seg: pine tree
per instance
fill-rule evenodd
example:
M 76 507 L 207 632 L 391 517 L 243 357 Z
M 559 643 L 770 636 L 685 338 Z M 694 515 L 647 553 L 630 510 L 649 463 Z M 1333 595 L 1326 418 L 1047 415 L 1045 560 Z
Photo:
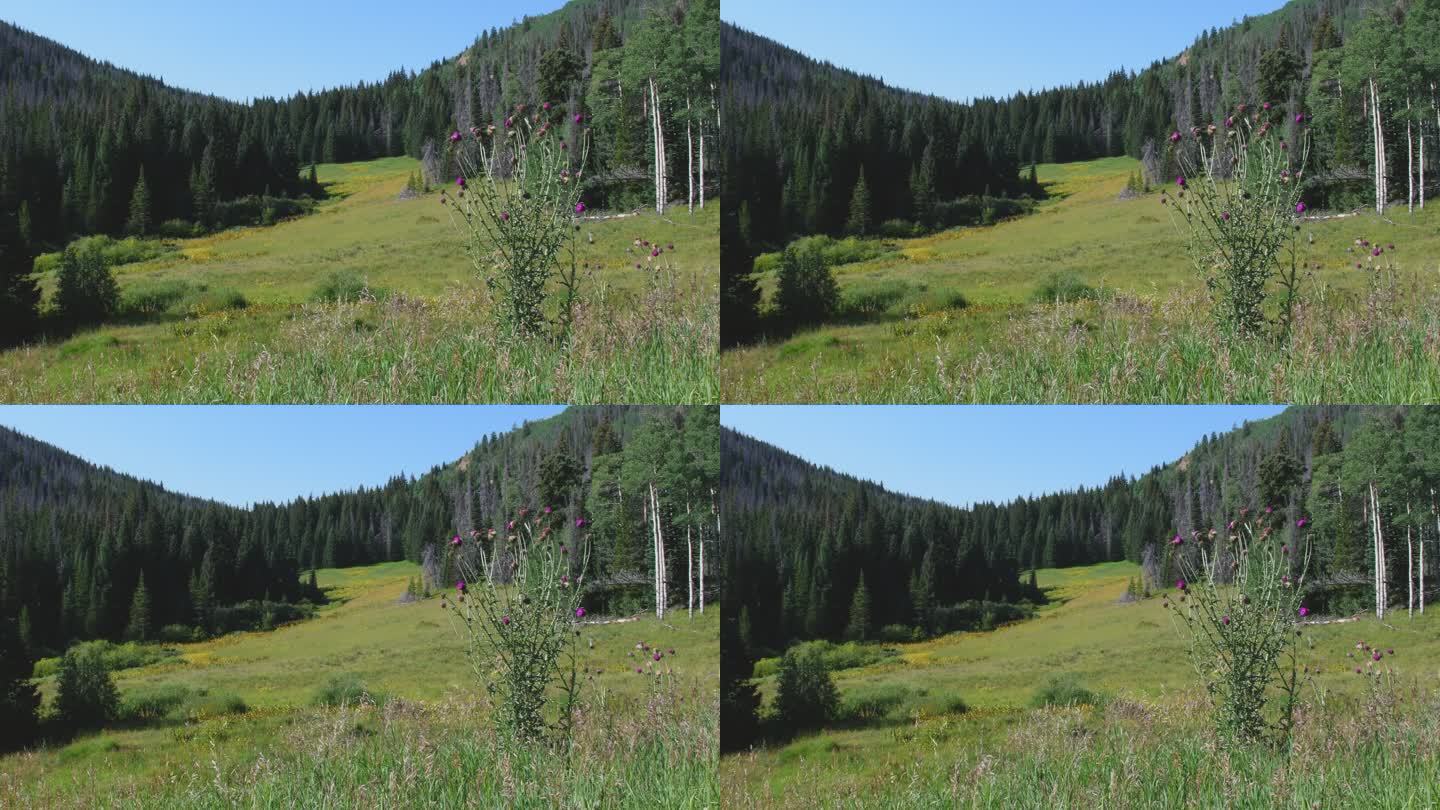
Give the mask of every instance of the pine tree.
M 146 236 L 151 230 L 151 200 L 145 178 L 144 169 L 142 165 L 139 176 L 134 188 L 129 207 L 129 217 L 126 228 L 128 232 L 140 236 Z
M 23 643 L 14 623 L 0 616 L 0 752 L 14 750 L 30 743 L 37 726 L 37 715 L 40 699 L 37 689 L 31 682 L 33 659 L 29 647 Z
M 144 573 L 142 571 L 132 600 L 126 632 L 127 639 L 141 642 L 150 640 L 152 632 L 151 621 L 151 607 L 145 583 Z
M 872 228 L 870 209 L 871 204 L 869 192 L 866 183 L 865 174 L 863 166 L 852 195 L 846 229 L 851 234 L 864 237 L 869 234 Z
M 864 574 L 862 570 L 852 601 L 849 614 L 849 622 L 845 635 L 848 640 L 864 641 L 868 639 L 872 632 L 870 599 L 866 588 Z

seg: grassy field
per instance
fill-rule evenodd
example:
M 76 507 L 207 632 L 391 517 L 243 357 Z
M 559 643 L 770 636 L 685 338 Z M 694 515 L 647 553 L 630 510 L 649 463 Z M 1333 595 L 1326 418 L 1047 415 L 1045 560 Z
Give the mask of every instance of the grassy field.
M 1226 347 L 1215 335 L 1202 285 L 1190 266 L 1158 192 L 1131 199 L 1120 198 L 1136 162 L 1118 158 L 1039 167 L 1039 178 L 1052 195 L 1034 214 L 982 228 L 965 228 L 897 242 L 893 251 L 878 259 L 835 267 L 843 299 L 880 302 L 862 315 L 766 343 L 723 353 L 720 376 L 726 402 L 1325 402 L 1348 401 L 1424 402 L 1440 397 L 1440 208 L 1412 215 L 1395 207 L 1384 220 L 1371 213 L 1305 224 L 1306 298 L 1288 351 L 1272 344 Z M 1055 274 L 1076 279 L 1098 292 L 1096 299 L 1037 302 L 1037 291 Z M 1384 257 L 1392 273 L 1357 269 L 1357 238 L 1396 248 Z M 760 280 L 768 297 L 776 282 L 768 275 Z M 969 306 L 953 307 L 953 294 L 962 294 Z
M 383 807 L 718 807 L 718 605 L 692 622 L 683 615 L 585 627 L 582 666 L 592 673 L 573 748 L 520 754 L 497 749 L 485 718 L 489 711 L 437 599 L 403 604 L 399 599 L 417 566 L 396 563 L 319 572 L 319 584 L 333 600 L 317 617 L 268 632 L 242 633 L 180 647 L 181 660 L 116 673 L 122 697 L 174 686 L 241 698 L 246 709 L 183 723 L 101 732 L 61 747 L 0 758 L 0 807 L 186 806 Z M 381 705 L 316 706 L 316 690 L 343 672 L 386 698 Z M 641 640 L 675 651 L 672 676 L 663 682 L 634 673 L 633 648 Z
M 489 317 L 491 304 L 435 194 L 403 200 L 398 197 L 417 162 L 403 157 L 361 163 L 319 166 L 319 179 L 331 196 L 315 213 L 265 228 L 244 228 L 177 242 L 178 249 L 162 257 L 116 268 L 123 295 L 176 282 L 244 296 L 244 308 L 219 307 L 110 325 L 0 355 L 0 399 L 11 402 L 718 402 L 718 205 L 691 216 L 682 209 L 583 222 L 579 260 L 589 266 L 583 304 L 569 345 L 503 343 Z M 315 293 L 340 271 L 378 294 L 342 303 L 317 303 Z M 642 258 L 637 238 L 675 247 L 653 266 Z M 41 287 L 53 290 L 53 276 L 46 275 Z
M 1043 807 L 1341 807 L 1360 795 L 1378 807 L 1433 807 L 1440 801 L 1440 784 L 1433 778 L 1440 763 L 1440 616 L 1392 613 L 1383 625 L 1374 619 L 1310 627 L 1307 665 L 1320 669 L 1292 751 L 1219 749 L 1208 724 L 1208 708 L 1178 633 L 1158 598 L 1125 604 L 1119 600 L 1138 567 L 1119 563 L 1039 572 L 1039 583 L 1055 601 L 1030 619 L 987 633 L 960 633 L 921 643 L 898 645 L 899 655 L 869 666 L 834 673 L 842 703 L 889 694 L 899 702 L 889 716 L 797 738 L 787 744 L 724 757 L 720 767 L 723 793 L 734 807 L 800 806 Z M 1361 640 L 1396 651 L 1397 690 L 1406 709 L 1392 714 L 1362 701 L 1364 690 L 1347 653 Z M 1102 706 L 1029 708 L 1035 692 L 1063 673 L 1102 696 Z M 938 696 L 963 698 L 970 711 L 945 713 L 926 709 Z M 771 677 L 761 684 L 768 697 L 774 686 Z

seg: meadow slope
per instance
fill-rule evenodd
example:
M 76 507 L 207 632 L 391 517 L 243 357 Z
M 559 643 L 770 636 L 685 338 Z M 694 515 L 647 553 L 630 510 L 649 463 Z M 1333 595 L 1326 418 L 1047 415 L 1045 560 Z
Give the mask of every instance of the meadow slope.
M 239 698 L 246 708 L 191 720 L 87 735 L 62 746 L 0 758 L 0 807 L 187 806 L 405 806 L 638 807 L 717 807 L 718 604 L 692 621 L 681 614 L 584 626 L 581 666 L 591 673 L 574 749 L 509 755 L 494 749 L 483 696 L 437 598 L 408 603 L 399 599 L 419 567 L 406 562 L 319 571 L 319 584 L 333 601 L 315 617 L 268 632 L 239 633 L 179 647 L 180 659 L 115 673 L 122 697 L 176 687 Z M 315 694 L 338 674 L 356 679 L 384 705 L 315 706 Z M 641 641 L 675 651 L 668 679 L 635 674 L 635 645 Z M 42 682 L 42 691 L 53 698 L 53 677 Z
M 954 229 L 922 238 L 893 240 L 893 249 L 878 259 L 835 267 L 842 300 L 873 302 L 863 314 L 721 355 L 721 378 L 727 402 L 1130 402 L 1251 401 L 1256 402 L 1435 401 L 1440 394 L 1440 208 L 1412 214 L 1397 206 L 1383 220 L 1372 212 L 1306 221 L 1302 260 L 1309 268 L 1295 339 L 1288 353 L 1270 345 L 1230 349 L 1215 340 L 1202 284 L 1192 269 L 1158 191 L 1125 200 L 1121 194 L 1139 163 L 1125 157 L 1039 167 L 1039 178 L 1051 196 L 1035 213 L 987 227 Z M 1098 300 L 1055 301 L 1038 292 L 1054 275 L 1073 279 L 1098 291 Z M 1376 265 L 1353 242 L 1362 238 L 1394 248 Z M 772 272 L 759 278 L 767 299 L 776 285 Z M 955 307 L 957 292 L 969 306 Z
M 1116 807 L 1183 806 L 1208 807 L 1345 806 L 1351 791 L 1376 798 L 1379 807 L 1427 807 L 1440 800 L 1433 774 L 1440 757 L 1434 712 L 1440 703 L 1440 616 L 1392 612 L 1382 625 L 1371 614 L 1352 621 L 1307 627 L 1306 665 L 1318 669 L 1293 751 L 1217 751 L 1208 723 L 1208 707 L 1181 638 L 1159 596 L 1128 604 L 1120 599 L 1139 568 L 1126 562 L 1038 571 L 1038 583 L 1053 600 L 1034 617 L 990 632 L 957 633 L 921 643 L 894 645 L 899 654 L 872 665 L 833 673 L 843 704 L 888 696 L 900 702 L 887 716 L 799 737 L 791 742 L 722 758 L 722 788 L 731 806 Z M 1395 651 L 1396 694 L 1423 709 L 1417 716 L 1386 716 L 1362 701 L 1364 679 L 1354 674 L 1354 645 L 1360 640 Z M 1102 698 L 1102 706 L 1030 709 L 1035 693 L 1060 675 L 1071 675 Z M 970 706 L 964 713 L 920 708 L 956 697 Z M 759 682 L 767 701 L 773 697 L 774 677 Z M 1292 757 L 1304 757 L 1305 769 L 1286 767 Z
M 367 162 L 319 166 L 319 180 L 330 195 L 313 214 L 262 227 L 233 229 L 201 238 L 174 240 L 172 252 L 152 260 L 116 267 L 122 296 L 182 283 L 226 301 L 242 295 L 246 306 L 201 305 L 187 312 L 110 325 L 0 354 L 0 400 L 11 402 L 471 402 L 717 402 L 719 204 L 691 214 L 674 207 L 663 217 L 651 212 L 605 212 L 581 223 L 578 260 L 589 267 L 574 336 L 569 346 L 512 345 L 499 342 L 483 284 L 467 259 L 437 193 L 406 199 L 400 195 L 418 162 L 404 157 Z M 337 272 L 354 289 L 343 303 L 322 303 L 316 298 Z M 635 240 L 676 246 L 653 265 Z M 53 270 L 39 279 L 47 293 L 54 288 Z

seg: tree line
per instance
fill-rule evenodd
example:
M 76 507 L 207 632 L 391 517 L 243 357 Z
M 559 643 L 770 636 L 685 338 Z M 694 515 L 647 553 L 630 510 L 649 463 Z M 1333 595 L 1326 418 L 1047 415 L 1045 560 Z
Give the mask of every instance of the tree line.
M 504 528 L 521 510 L 549 508 L 563 517 L 562 537 L 573 547 L 582 532 L 591 539 L 587 607 L 593 611 L 704 610 L 707 592 L 714 594 L 713 553 L 720 526 L 715 493 L 719 475 L 718 408 L 613 407 L 570 408 L 559 416 L 484 438 L 464 458 L 413 479 L 399 475 L 383 486 L 242 509 L 167 491 L 157 485 L 99 467 L 10 430 L 0 429 L 0 627 L 7 667 L 16 660 L 32 661 L 83 639 L 154 641 L 260 626 L 262 616 L 293 616 L 290 606 L 319 598 L 312 570 L 404 560 L 421 563 L 428 588 L 443 589 L 455 580 L 440 564 L 444 540 L 458 533 Z M 27 680 L 29 665 L 14 665 Z
M 706 189 L 718 186 L 718 165 L 711 155 L 719 123 L 716 90 L 719 67 L 718 0 L 680 0 L 653 8 L 639 0 L 594 0 L 481 34 L 466 52 L 417 72 L 395 71 L 383 81 L 243 104 L 168 87 L 160 81 L 96 61 L 30 32 L 0 22 L 0 324 L 0 341 L 18 340 L 35 330 L 40 301 L 31 263 L 36 255 L 84 234 L 178 235 L 237 223 L 227 208 L 232 201 L 320 195 L 314 164 L 407 155 L 423 160 L 433 184 L 454 177 L 438 145 L 452 131 L 500 124 L 521 105 L 554 104 L 584 116 L 573 128 L 590 127 L 593 144 L 586 191 L 598 204 L 663 206 L 674 200 L 668 181 L 679 180 L 691 205 L 704 205 Z

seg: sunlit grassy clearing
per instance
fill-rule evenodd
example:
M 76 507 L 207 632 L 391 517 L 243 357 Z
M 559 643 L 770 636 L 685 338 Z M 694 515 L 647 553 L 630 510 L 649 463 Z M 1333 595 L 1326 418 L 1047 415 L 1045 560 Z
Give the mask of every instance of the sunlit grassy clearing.
M 503 783 L 491 750 L 485 703 L 437 598 L 406 604 L 398 601 L 418 567 L 406 562 L 319 571 L 319 584 L 334 601 L 314 618 L 269 632 L 240 633 L 180 647 L 183 661 L 116 673 L 121 694 L 171 684 L 241 696 L 250 711 L 182 726 L 106 731 L 51 750 L 0 759 L 0 805 L 35 806 L 118 804 L 128 795 L 164 807 L 167 799 L 202 805 L 281 802 L 309 793 L 303 804 L 355 802 L 383 774 L 425 770 L 424 757 L 455 757 L 469 769 L 429 777 L 426 788 L 387 793 L 393 806 L 450 801 L 472 789 L 468 800 L 491 807 L 504 803 Z M 554 806 L 553 793 L 571 791 L 578 806 L 644 805 L 657 797 L 675 797 L 681 807 L 716 806 L 714 756 L 717 730 L 719 605 L 711 605 L 703 617 L 671 613 L 663 624 L 648 615 L 634 622 L 588 625 L 583 630 L 581 667 L 600 671 L 589 685 L 586 719 L 578 737 L 585 746 L 610 746 L 611 761 L 596 751 L 573 754 L 573 768 L 549 754 L 527 764 L 516 761 L 512 787 L 536 806 Z M 319 709 L 310 707 L 316 689 L 338 673 L 349 673 L 393 700 L 384 708 Z M 657 703 L 653 679 L 634 673 L 634 645 L 641 640 L 675 651 L 673 683 Z M 639 779 L 630 798 L 617 791 L 632 769 Z M 671 714 L 659 719 L 650 716 L 657 706 Z M 53 681 L 46 681 L 41 691 L 53 693 Z
M 1144 805 L 1144 793 L 1127 781 L 1138 763 L 1183 758 L 1194 771 L 1161 776 L 1141 770 L 1138 776 L 1158 786 L 1230 766 L 1207 749 L 1208 713 L 1183 641 L 1157 597 L 1129 605 L 1118 600 L 1139 568 L 1125 562 L 1038 572 L 1039 584 L 1057 601 L 1034 618 L 987 633 L 960 633 L 921 643 L 898 645 L 900 660 L 833 673 L 842 698 L 899 687 L 913 695 L 960 696 L 973 708 L 968 714 L 925 714 L 865 727 L 823 731 L 774 748 L 723 759 L 722 780 L 726 794 L 748 797 L 736 805 L 832 806 L 843 799 L 859 807 L 902 801 L 937 807 L 956 798 L 948 791 L 957 770 L 962 787 L 982 786 L 978 797 L 1028 807 L 1056 796 L 1109 795 L 1111 802 Z M 1317 682 L 1326 692 L 1330 712 L 1311 715 L 1313 733 L 1322 722 L 1346 722 L 1362 690 L 1350 653 L 1358 639 L 1398 652 L 1393 663 L 1425 706 L 1440 701 L 1440 619 L 1432 611 L 1423 618 L 1393 612 L 1382 626 L 1370 616 L 1355 622 L 1310 627 L 1305 632 L 1315 645 L 1306 662 L 1322 670 Z M 1113 711 L 1044 712 L 1027 708 L 1034 692 L 1059 673 L 1074 673 L 1085 686 L 1120 702 Z M 1334 760 L 1312 761 L 1317 779 L 1326 767 L 1382 775 L 1379 753 L 1341 753 Z M 1410 763 L 1394 763 L 1397 789 L 1424 784 L 1403 776 L 1440 755 L 1433 745 Z M 1249 765 L 1267 781 L 1285 760 L 1265 755 Z M 1225 793 L 1194 790 L 1189 796 L 1203 806 L 1223 806 Z M 1125 795 L 1107 794 L 1109 767 L 1116 771 Z M 969 777 L 988 755 L 992 761 L 980 770 L 997 773 L 985 779 Z M 1071 750 L 1045 742 L 1055 735 L 1073 742 Z M 773 679 L 765 680 L 761 691 L 773 694 Z
M 1440 394 L 1440 323 L 1434 306 L 1440 295 L 1440 212 L 1393 209 L 1387 222 L 1370 214 L 1305 224 L 1316 240 L 1302 260 L 1322 265 L 1306 282 L 1308 322 L 1289 351 L 1271 344 L 1230 348 L 1222 345 L 1208 316 L 1208 303 L 1157 193 L 1125 201 L 1118 197 L 1136 163 L 1124 158 L 1041 167 L 1041 178 L 1056 196 L 1034 214 L 987 228 L 961 229 L 897 243 L 904 259 L 887 258 L 835 268 L 843 299 L 887 293 L 899 303 L 865 321 L 828 325 L 765 344 L 725 352 L 721 362 L 725 398 L 734 402 L 786 401 L 939 402 L 1434 401 Z M 1387 309 L 1371 307 L 1373 273 L 1354 269 L 1361 257 L 1352 241 L 1362 237 L 1398 250 L 1385 256 L 1400 265 Z M 1060 306 L 1028 303 L 1035 290 L 1053 273 L 1069 274 L 1114 296 Z M 943 302 L 956 291 L 971 303 L 966 309 L 944 309 Z
M 396 157 L 365 163 L 321 166 L 320 177 L 335 196 L 315 213 L 268 228 L 247 228 L 180 242 L 179 255 L 117 268 L 121 289 L 176 280 L 239 291 L 250 306 L 179 320 L 111 325 L 0 354 L 0 400 L 15 402 L 527 402 L 717 402 L 719 205 L 691 215 L 680 209 L 582 223 L 578 260 L 591 266 L 585 275 L 586 317 L 568 347 L 501 342 L 482 283 L 460 248 L 446 211 L 435 194 L 405 201 L 397 198 L 416 162 Z M 318 287 L 336 271 L 354 273 L 391 299 L 338 305 L 306 304 Z M 632 243 L 638 238 L 675 246 L 653 267 Z

